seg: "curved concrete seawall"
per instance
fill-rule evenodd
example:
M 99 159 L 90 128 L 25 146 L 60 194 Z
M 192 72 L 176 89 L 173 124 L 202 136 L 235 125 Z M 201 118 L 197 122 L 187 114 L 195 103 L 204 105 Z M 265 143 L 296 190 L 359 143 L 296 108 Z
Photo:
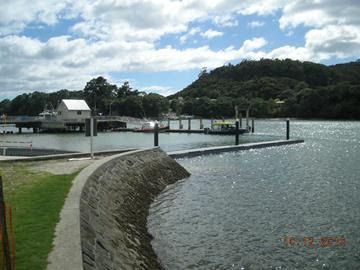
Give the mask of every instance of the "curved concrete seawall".
M 153 200 L 166 186 L 190 175 L 186 170 L 159 148 L 153 148 L 142 150 L 132 151 L 104 158 L 92 164 L 86 168 L 76 177 L 60 214 L 60 221 L 57 225 L 55 234 L 54 247 L 48 258 L 49 264 L 46 270 L 62 270 L 66 269 L 77 270 L 97 270 L 104 269 L 108 270 L 123 269 L 161 269 L 150 243 L 152 237 L 147 233 L 146 222 L 150 205 Z M 252 143 L 236 146 L 222 146 L 171 152 L 169 155 L 176 158 L 235 151 L 300 143 L 304 140 L 288 140 L 282 141 Z
M 110 160 L 95 170 L 86 183 L 81 196 L 80 207 L 80 214 L 81 238 L 84 269 L 161 269 L 150 244 L 151 238 L 147 231 L 146 223 L 150 204 L 153 200 L 167 185 L 190 175 L 188 172 L 171 158 L 158 148 L 150 150 L 133 152 Z
M 86 168 L 75 178 L 74 183 L 61 213 L 61 219 L 56 229 L 56 234 L 53 251 L 49 254 L 49 264 L 47 269 L 72 269 L 77 270 L 84 269 L 88 270 L 113 269 L 162 269 L 150 244 L 151 238 L 147 231 L 146 223 L 150 205 L 153 200 L 166 186 L 190 175 L 184 168 L 158 148 L 134 151 L 109 157 L 99 161 Z

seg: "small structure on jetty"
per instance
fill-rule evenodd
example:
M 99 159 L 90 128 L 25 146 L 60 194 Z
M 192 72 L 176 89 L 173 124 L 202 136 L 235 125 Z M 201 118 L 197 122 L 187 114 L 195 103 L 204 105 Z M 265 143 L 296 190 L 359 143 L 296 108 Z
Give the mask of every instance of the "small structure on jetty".
M 75 119 L 79 120 L 83 119 L 90 118 L 91 114 L 91 110 L 85 100 L 65 99 L 63 99 L 58 106 L 56 112 L 56 118 L 59 120 L 64 120 Z
M 2 124 L 15 124 L 15 127 L 19 129 L 19 133 L 22 133 L 22 128 L 33 129 L 34 134 L 40 131 L 53 132 L 76 131 L 83 131 L 85 126 L 85 119 L 91 117 L 91 110 L 84 100 L 77 100 L 63 99 L 59 105 L 55 113 L 48 117 L 36 116 L 32 117 L 26 116 L 7 116 L 2 119 Z M 124 117 L 108 116 L 95 116 L 98 123 L 98 130 L 102 131 L 127 127 L 127 122 Z

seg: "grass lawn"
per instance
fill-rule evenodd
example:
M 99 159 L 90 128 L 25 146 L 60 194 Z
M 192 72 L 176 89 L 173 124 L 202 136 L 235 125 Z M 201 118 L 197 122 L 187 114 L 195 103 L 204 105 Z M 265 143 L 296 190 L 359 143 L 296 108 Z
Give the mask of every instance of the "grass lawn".
M 65 175 L 53 175 L 49 173 L 30 171 L 31 163 L 0 163 L 0 172 L 3 177 L 3 181 L 5 202 L 11 205 L 13 214 L 13 229 L 15 238 L 16 252 L 16 270 L 39 270 L 46 269 L 47 263 L 47 257 L 51 249 L 56 225 L 59 220 L 59 215 L 72 181 L 77 173 Z

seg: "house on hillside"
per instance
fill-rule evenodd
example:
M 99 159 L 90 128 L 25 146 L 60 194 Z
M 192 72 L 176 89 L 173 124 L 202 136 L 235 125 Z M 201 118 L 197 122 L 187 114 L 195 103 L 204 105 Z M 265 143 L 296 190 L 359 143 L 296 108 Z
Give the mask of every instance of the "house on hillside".
M 58 106 L 56 110 L 57 114 L 57 119 L 62 120 L 80 120 L 91 117 L 91 110 L 85 101 L 86 100 L 65 99 L 63 99 Z

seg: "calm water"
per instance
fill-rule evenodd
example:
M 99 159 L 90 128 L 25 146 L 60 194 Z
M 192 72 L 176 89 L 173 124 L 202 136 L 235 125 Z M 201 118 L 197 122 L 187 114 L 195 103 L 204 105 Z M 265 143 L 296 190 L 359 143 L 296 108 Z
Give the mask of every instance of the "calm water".
M 9 131 L 17 132 L 17 128 L 9 127 L 0 127 L 0 146 L 19 146 L 26 147 L 32 144 L 33 147 L 44 148 L 48 148 L 71 151 L 86 152 L 90 152 L 90 139 L 81 133 L 45 134 L 33 134 L 31 130 L 24 130 L 22 134 L 15 134 L 5 135 L 1 134 L 4 130 Z M 220 136 L 200 134 L 187 134 L 165 133 L 159 133 L 159 141 L 161 148 L 166 151 L 195 148 L 210 146 L 234 144 L 235 138 L 232 136 Z M 108 132 L 106 133 L 98 133 L 98 137 L 94 137 L 94 150 L 109 150 L 133 147 L 135 148 L 146 147 L 152 147 L 154 142 L 153 134 L 126 132 Z M 259 125 L 259 133 L 240 136 L 240 143 L 278 139 L 278 137 L 270 135 L 275 132 L 283 138 L 285 135 L 285 125 L 284 121 L 280 122 L 272 122 L 276 125 L 270 125 L 265 121 L 259 121 L 255 126 Z M 192 129 L 199 129 L 199 121 L 192 121 Z M 171 128 L 178 129 L 178 121 L 171 121 Z M 204 123 L 205 127 L 210 127 L 210 121 L 205 119 Z M 188 121 L 183 121 L 184 129 L 187 129 Z M 280 129 L 275 131 L 273 128 Z
M 192 173 L 191 177 L 168 187 L 153 203 L 148 220 L 149 231 L 154 236 L 153 245 L 162 263 L 166 269 L 343 269 L 360 270 L 360 122 L 293 121 L 291 125 L 293 135 L 304 138 L 307 143 L 298 145 L 278 147 L 179 160 L 182 165 Z M 283 122 L 258 122 L 258 132 L 266 136 L 272 132 L 279 136 L 283 134 Z M 333 237 L 340 241 L 326 242 L 327 237 Z M 294 239 L 291 243 L 285 244 L 284 239 Z M 311 236 L 314 241 L 311 246 Z

